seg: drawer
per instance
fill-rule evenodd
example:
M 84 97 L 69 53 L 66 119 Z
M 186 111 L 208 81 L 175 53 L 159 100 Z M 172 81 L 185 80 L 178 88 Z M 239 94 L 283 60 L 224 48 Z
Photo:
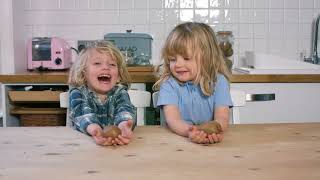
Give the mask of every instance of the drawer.
M 47 90 L 49 91 L 10 91 L 8 92 L 9 98 L 12 102 L 22 102 L 20 103 L 27 102 L 59 102 L 59 94 L 63 92 L 61 91 L 53 91 Z
M 319 122 L 320 113 L 319 112 L 319 106 L 320 98 L 319 93 L 320 87 L 320 83 L 232 83 L 231 88 L 239 89 L 246 92 L 246 102 L 244 106 L 239 108 L 240 124 L 270 123 L 291 123 L 314 122 Z M 269 96 L 273 94 L 275 96 Z
M 66 109 L 62 108 L 36 108 L 20 107 L 15 107 L 10 110 L 10 114 L 20 115 L 25 114 L 37 114 L 41 115 L 50 114 L 66 114 Z

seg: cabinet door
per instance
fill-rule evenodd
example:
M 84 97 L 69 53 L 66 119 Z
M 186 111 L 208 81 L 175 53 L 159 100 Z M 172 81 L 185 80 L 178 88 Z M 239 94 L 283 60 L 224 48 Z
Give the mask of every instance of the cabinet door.
M 232 83 L 230 88 L 234 88 L 242 90 L 246 92 L 247 97 L 250 97 L 250 95 L 259 94 L 275 94 L 275 100 L 267 101 L 269 100 L 263 101 L 248 100 L 244 107 L 239 107 L 240 121 L 239 123 L 243 124 L 252 123 L 285 123 L 308 122 L 320 122 L 320 84 L 318 83 Z

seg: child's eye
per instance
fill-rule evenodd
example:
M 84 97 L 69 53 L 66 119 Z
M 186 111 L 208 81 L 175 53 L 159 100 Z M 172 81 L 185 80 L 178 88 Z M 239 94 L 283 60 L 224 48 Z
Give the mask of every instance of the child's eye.
M 116 67 L 118 65 L 114 63 L 110 63 L 112 64 L 108 64 L 112 67 Z
M 177 60 L 174 58 L 168 58 L 169 63 L 170 62 L 173 62 Z
M 102 63 L 98 62 L 94 62 L 94 65 L 100 65 Z
M 191 59 L 192 58 L 187 57 L 183 57 L 185 58 L 183 59 L 187 61 Z

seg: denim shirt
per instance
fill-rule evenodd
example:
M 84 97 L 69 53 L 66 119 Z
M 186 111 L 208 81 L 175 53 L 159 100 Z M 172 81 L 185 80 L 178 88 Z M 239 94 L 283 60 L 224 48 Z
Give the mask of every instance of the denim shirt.
M 95 123 L 102 127 L 109 125 L 119 125 L 120 122 L 129 120 L 133 120 L 134 127 L 136 124 L 136 109 L 131 102 L 129 95 L 127 91 L 127 87 L 120 85 L 116 85 L 113 89 L 106 94 L 107 98 L 106 102 L 101 102 L 97 95 L 86 86 L 77 87 L 69 89 L 70 118 L 75 128 L 80 131 L 88 134 L 86 130 L 88 125 Z

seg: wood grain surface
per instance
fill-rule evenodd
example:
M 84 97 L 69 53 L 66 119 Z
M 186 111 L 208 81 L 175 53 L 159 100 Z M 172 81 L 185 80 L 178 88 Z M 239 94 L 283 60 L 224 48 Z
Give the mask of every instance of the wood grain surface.
M 303 124 L 270 124 L 248 125 L 231 125 L 226 134 L 223 142 L 207 146 L 191 143 L 187 139 L 174 134 L 166 129 L 158 126 L 144 126 L 135 128 L 135 137 L 130 145 L 118 147 L 102 147 L 95 144 L 90 137 L 67 127 L 14 127 L 0 128 L 0 179 L 6 180 L 31 179 L 44 179 L 48 180 L 61 179 L 78 180 L 99 179 L 120 179 L 141 180 L 146 179 L 150 180 L 171 179 L 180 180 L 215 179 L 276 180 L 320 180 L 320 123 L 305 123 Z
M 231 79 L 232 83 L 320 83 L 320 74 L 262 74 L 256 75 L 248 74 L 244 74 L 233 72 Z M 63 83 L 61 84 L 67 83 L 68 79 L 68 71 L 50 71 L 46 72 L 32 71 L 26 71 L 24 72 L 19 72 L 12 74 L 0 74 L 0 82 L 8 84 L 11 83 Z M 150 66 L 145 67 L 141 66 L 139 67 L 128 67 L 128 70 L 131 77 L 133 83 L 154 83 L 158 78 L 154 71 L 154 67 Z

